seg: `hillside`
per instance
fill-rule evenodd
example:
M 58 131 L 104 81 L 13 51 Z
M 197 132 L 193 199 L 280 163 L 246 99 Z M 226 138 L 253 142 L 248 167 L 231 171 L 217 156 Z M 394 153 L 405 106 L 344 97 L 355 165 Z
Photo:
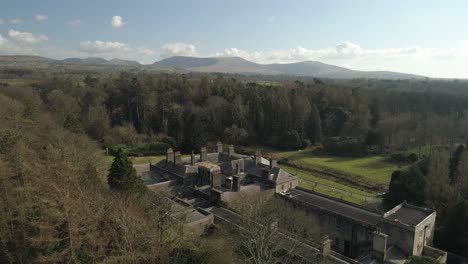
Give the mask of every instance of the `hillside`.
M 266 74 L 275 75 L 277 74 L 316 77 L 327 78 L 339 78 L 343 79 L 364 78 L 395 79 L 418 79 L 424 77 L 416 75 L 385 71 L 358 71 L 314 61 L 307 61 L 285 64 L 259 64 L 237 57 L 218 57 L 202 58 L 175 56 L 152 64 L 163 67 L 170 67 L 198 72 L 217 72 L 230 73 L 253 74 Z
M 132 67 L 137 70 L 145 71 L 168 72 L 183 72 L 188 71 L 210 73 L 217 72 L 234 74 L 257 75 L 282 75 L 312 77 L 328 78 L 335 79 L 355 79 L 359 78 L 380 79 L 422 79 L 424 76 L 386 71 L 358 71 L 314 61 L 306 61 L 294 63 L 282 64 L 262 64 L 256 63 L 237 57 L 210 57 L 204 58 L 177 56 L 167 58 L 149 65 L 143 65 L 136 61 L 126 60 L 116 58 L 109 60 L 97 57 L 79 58 L 68 58 L 61 60 L 57 60 L 36 56 L 0 56 L 0 66 L 21 66 L 43 68 L 52 68 L 57 69 L 64 68 L 74 68 L 78 67 L 82 70 L 92 70 L 95 66 L 104 67 L 108 71 L 118 70 L 128 67 Z

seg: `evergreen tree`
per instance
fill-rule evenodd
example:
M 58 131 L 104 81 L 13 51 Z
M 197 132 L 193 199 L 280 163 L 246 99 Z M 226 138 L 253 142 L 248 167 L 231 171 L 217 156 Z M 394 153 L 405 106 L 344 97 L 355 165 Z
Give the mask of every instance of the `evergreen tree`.
M 119 149 L 109 170 L 108 179 L 108 183 L 112 189 L 123 191 L 143 191 L 145 187 L 141 178 L 137 176 L 136 172 L 132 165 L 132 163 L 122 151 L 123 150 Z
M 464 145 L 459 145 L 450 158 L 449 177 L 451 185 L 452 184 L 457 184 L 460 177 L 460 174 L 459 165 L 461 157 L 465 149 Z
M 310 140 L 313 144 L 316 144 L 320 142 L 322 137 L 322 132 L 321 119 L 317 108 L 314 103 L 311 108 L 308 125 L 307 133 Z
M 464 256 L 468 256 L 468 200 L 463 200 L 454 207 L 449 211 L 446 222 L 444 226 L 442 237 L 442 243 L 445 248 L 455 253 L 460 254 Z

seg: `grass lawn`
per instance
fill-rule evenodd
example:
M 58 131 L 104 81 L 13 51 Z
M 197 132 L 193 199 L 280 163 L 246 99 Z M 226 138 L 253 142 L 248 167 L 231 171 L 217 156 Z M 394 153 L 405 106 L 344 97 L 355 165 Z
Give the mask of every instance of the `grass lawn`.
M 390 182 L 392 172 L 398 169 L 398 165 L 394 163 L 387 161 L 386 158 L 379 156 L 375 156 L 360 158 L 334 157 L 324 157 L 310 156 L 308 157 L 292 158 L 292 161 L 299 164 L 308 165 L 316 165 L 337 170 L 351 173 L 357 175 L 379 182 L 387 184 Z
M 154 164 L 166 158 L 165 157 L 164 155 L 159 155 L 161 156 L 151 156 L 133 157 L 129 157 L 133 164 L 139 164 L 150 163 L 150 162 Z
M 329 180 L 315 176 L 308 172 L 284 165 L 279 166 L 288 172 L 294 174 L 296 174 L 299 178 L 316 182 L 332 187 L 346 191 L 356 194 L 369 197 L 376 197 L 376 195 L 378 194 L 365 191 L 358 189 L 330 180 Z
M 342 193 L 331 191 L 323 188 L 317 187 L 312 184 L 305 182 L 300 182 L 299 186 L 320 193 L 333 197 L 340 199 L 358 204 L 365 204 L 363 203 L 367 202 L 360 198 L 352 196 L 342 194 Z
M 385 157 L 379 156 L 372 156 L 360 158 L 352 157 L 320 156 L 313 154 L 313 148 L 304 150 L 290 151 L 283 151 L 267 147 L 250 147 L 246 150 L 255 151 L 257 148 L 261 150 L 262 154 L 273 154 L 280 158 L 287 158 L 288 162 L 300 165 L 311 166 L 318 166 L 335 170 L 346 172 L 367 178 L 375 182 L 387 184 L 390 182 L 392 172 L 398 169 L 398 164 L 388 161 Z

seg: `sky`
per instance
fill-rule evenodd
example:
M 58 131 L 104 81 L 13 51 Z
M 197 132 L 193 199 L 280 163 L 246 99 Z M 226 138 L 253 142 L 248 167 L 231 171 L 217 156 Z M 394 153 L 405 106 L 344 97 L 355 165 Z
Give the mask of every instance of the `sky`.
M 56 59 L 72 57 L 93 57 L 129 59 L 147 64 L 176 55 L 202 57 L 221 56 L 225 57 L 236 56 L 259 63 L 289 63 L 308 60 L 318 61 L 358 70 L 386 70 L 424 75 L 429 77 L 452 78 L 468 78 L 468 0 L 424 0 L 325 0 L 321 1 L 309 0 L 135 0 L 0 0 L 0 55 L 38 55 Z

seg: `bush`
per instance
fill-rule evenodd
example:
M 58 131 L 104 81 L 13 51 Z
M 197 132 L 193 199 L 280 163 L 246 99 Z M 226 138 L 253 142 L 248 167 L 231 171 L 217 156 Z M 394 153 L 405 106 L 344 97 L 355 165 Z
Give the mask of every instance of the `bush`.
M 408 161 L 413 163 L 417 161 L 418 161 L 418 155 L 414 153 L 412 153 L 407 156 Z
M 394 153 L 391 155 L 391 159 L 397 162 L 413 163 L 417 161 L 419 159 L 417 154 L 413 153 L 411 153 L 407 155 L 406 154 L 401 152 L 396 152 L 398 153 Z
M 163 155 L 166 153 L 167 149 L 171 147 L 169 144 L 161 142 L 157 142 L 157 143 L 148 144 L 135 146 L 129 146 L 124 144 L 120 144 L 112 146 L 110 150 L 110 154 L 114 155 L 121 149 L 124 154 L 128 156 L 152 156 Z
M 301 142 L 301 149 L 304 149 L 309 147 L 310 145 L 311 147 L 311 141 L 307 139 L 303 139 Z
M 325 152 L 330 155 L 343 156 L 361 156 L 366 154 L 366 148 L 364 144 L 360 141 L 356 139 L 329 139 L 323 142 Z

